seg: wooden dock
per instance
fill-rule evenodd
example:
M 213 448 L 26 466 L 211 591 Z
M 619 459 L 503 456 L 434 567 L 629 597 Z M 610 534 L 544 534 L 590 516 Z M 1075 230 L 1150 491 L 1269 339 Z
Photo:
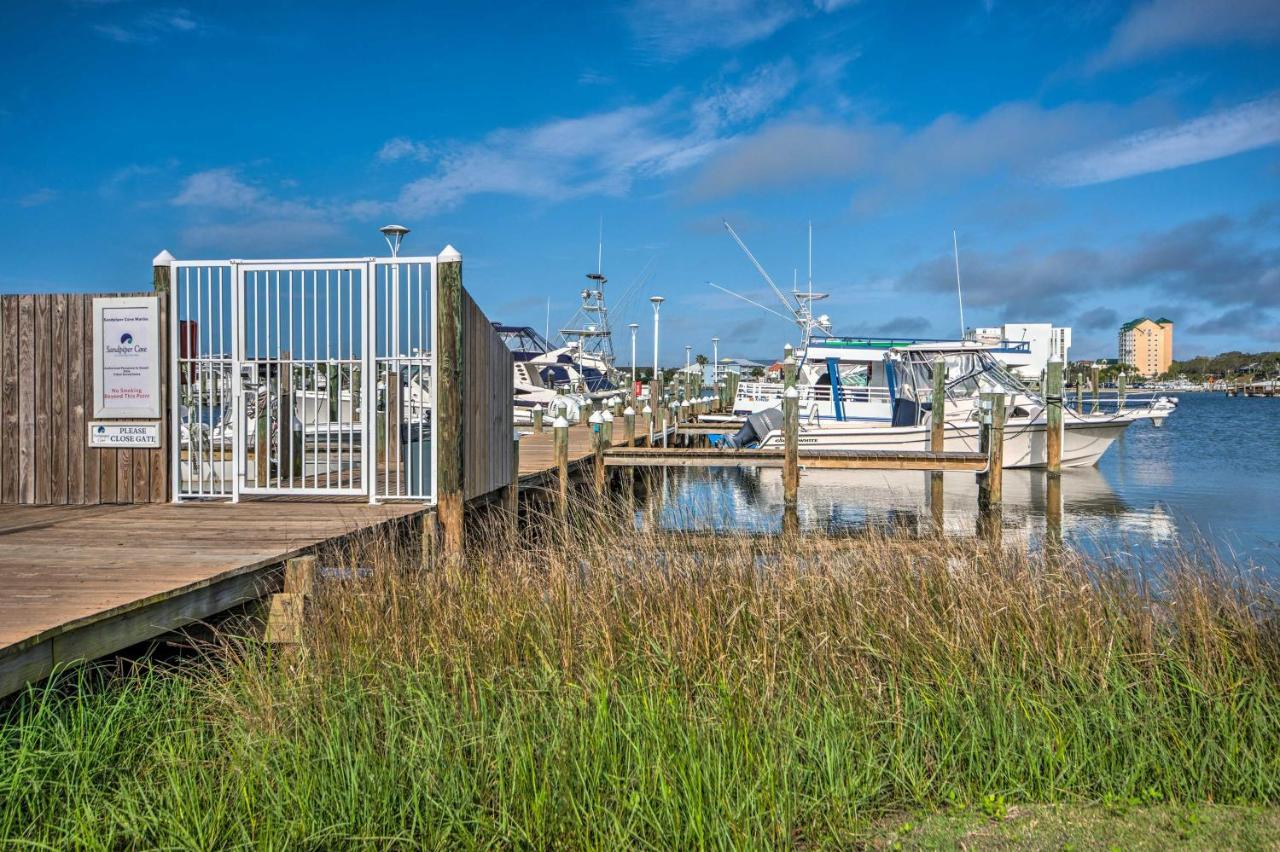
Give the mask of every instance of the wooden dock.
M 281 563 L 326 541 L 377 527 L 424 511 L 423 505 L 269 501 L 80 506 L 5 506 L 0 509 L 0 697 L 48 675 L 55 666 L 106 656 L 278 590 Z

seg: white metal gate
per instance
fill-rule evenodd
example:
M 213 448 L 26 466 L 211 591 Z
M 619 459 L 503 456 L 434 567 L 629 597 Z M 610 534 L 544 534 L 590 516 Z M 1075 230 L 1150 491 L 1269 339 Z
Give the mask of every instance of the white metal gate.
M 293 495 L 432 500 L 435 493 L 433 377 L 431 354 L 435 313 L 435 257 L 250 261 L 174 261 L 172 267 L 171 347 L 175 500 L 208 497 L 239 499 L 241 495 Z

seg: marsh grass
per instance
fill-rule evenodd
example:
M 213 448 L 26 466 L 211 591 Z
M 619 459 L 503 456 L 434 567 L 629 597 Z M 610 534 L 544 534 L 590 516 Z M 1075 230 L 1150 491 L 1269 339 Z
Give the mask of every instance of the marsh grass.
M 465 561 L 421 560 L 414 536 L 358 541 L 321 559 L 345 579 L 323 583 L 312 608 L 303 653 L 285 657 L 227 630 L 202 659 L 116 681 L 95 670 L 69 672 L 13 702 L 0 719 L 0 837 L 36 847 L 427 846 L 637 847 L 846 846 L 864 841 L 888 815 L 1008 803 L 1033 805 L 1117 801 L 1275 805 L 1280 803 L 1280 645 L 1274 589 L 1231 567 L 1177 553 L 1158 565 L 1095 564 L 1067 551 L 1050 559 L 971 540 L 918 539 L 882 532 L 855 538 L 726 536 L 635 531 L 617 506 L 581 504 L 564 527 L 552 517 L 526 516 L 518 533 L 496 520 L 476 531 Z

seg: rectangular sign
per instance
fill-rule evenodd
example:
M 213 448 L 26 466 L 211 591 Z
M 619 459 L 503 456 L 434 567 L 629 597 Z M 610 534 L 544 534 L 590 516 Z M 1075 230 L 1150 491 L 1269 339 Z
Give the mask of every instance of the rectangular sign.
M 157 297 L 110 297 L 94 299 L 94 416 L 101 418 L 154 418 L 160 416 L 160 363 L 159 305 Z
M 156 448 L 160 446 L 160 430 L 159 423 L 123 423 L 91 421 L 89 425 L 90 446 L 97 448 Z

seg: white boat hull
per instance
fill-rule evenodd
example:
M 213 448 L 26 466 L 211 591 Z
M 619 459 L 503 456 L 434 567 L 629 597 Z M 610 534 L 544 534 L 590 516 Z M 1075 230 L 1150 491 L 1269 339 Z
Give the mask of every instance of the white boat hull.
M 855 427 L 801 424 L 799 438 L 800 452 L 820 450 L 846 450 L 925 451 L 931 448 L 930 426 L 906 427 Z M 1068 422 L 1063 432 L 1062 467 L 1093 466 L 1133 421 L 1129 418 L 1110 418 L 1106 420 Z M 1045 427 L 1043 421 L 1011 420 L 1006 424 L 1004 443 L 1004 468 L 1045 467 L 1047 458 Z M 977 424 L 948 423 L 943 448 L 949 452 L 979 452 Z M 782 448 L 784 439 L 780 430 L 773 430 L 759 445 L 766 448 Z

